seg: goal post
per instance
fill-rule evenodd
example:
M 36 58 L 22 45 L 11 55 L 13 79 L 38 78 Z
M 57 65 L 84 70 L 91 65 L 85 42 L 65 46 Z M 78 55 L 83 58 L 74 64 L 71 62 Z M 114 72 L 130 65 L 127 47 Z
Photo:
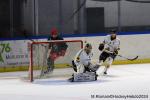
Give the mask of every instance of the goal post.
M 72 66 L 72 64 L 71 63 L 74 58 L 74 57 L 79 50 L 83 48 L 83 41 L 81 40 L 52 40 L 54 41 L 32 42 L 30 45 L 30 57 L 29 74 L 29 78 L 30 82 L 33 82 L 35 78 L 43 78 L 40 75 L 40 74 L 43 70 L 47 70 L 48 65 L 48 61 L 49 59 L 53 61 L 54 65 L 54 68 L 62 68 Z

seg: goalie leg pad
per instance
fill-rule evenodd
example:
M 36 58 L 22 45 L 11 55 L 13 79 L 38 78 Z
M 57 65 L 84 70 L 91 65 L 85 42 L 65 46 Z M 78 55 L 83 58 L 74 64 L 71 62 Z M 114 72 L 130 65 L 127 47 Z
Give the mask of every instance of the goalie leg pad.
M 75 72 L 77 72 L 77 67 L 75 63 L 74 64 L 74 60 L 72 60 L 72 66 Z
M 85 82 L 96 81 L 97 80 L 97 76 L 96 72 L 86 72 L 84 73 L 74 73 L 73 76 L 73 82 Z

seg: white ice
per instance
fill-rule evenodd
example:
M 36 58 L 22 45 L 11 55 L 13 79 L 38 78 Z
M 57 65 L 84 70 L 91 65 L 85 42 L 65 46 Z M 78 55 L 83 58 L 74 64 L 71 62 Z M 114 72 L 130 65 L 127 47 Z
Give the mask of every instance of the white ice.
M 100 74 L 97 81 L 91 82 L 76 82 L 74 83 L 68 82 L 66 77 L 61 77 L 46 79 L 35 80 L 33 83 L 26 82 L 17 77 L 21 75 L 27 74 L 26 72 L 10 73 L 0 73 L 0 100 L 150 100 L 150 64 L 133 64 L 131 65 L 113 65 L 108 71 L 108 75 L 104 76 Z M 102 98 L 96 97 L 92 98 L 91 95 L 97 96 L 106 95 L 124 95 L 122 96 L 131 95 L 148 95 L 148 98 Z M 100 68 L 99 73 L 101 72 L 103 68 Z M 68 71 L 70 70 L 66 69 L 66 73 L 70 72 Z

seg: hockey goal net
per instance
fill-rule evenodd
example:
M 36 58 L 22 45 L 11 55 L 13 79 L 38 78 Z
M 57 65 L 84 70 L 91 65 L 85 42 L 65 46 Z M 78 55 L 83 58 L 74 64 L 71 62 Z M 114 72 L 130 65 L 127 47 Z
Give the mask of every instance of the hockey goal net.
M 62 68 L 71 67 L 72 65 L 72 61 L 77 52 L 82 48 L 83 48 L 83 44 L 82 40 L 56 40 L 58 41 L 41 42 L 32 42 L 30 46 L 30 58 L 29 75 L 29 79 L 31 83 L 34 79 L 41 78 L 42 78 L 46 75 L 43 75 L 43 72 L 47 71 L 49 67 L 53 66 L 55 71 L 55 68 Z M 64 73 L 68 73 L 66 72 L 61 72 Z M 51 74 L 53 74 L 52 72 Z M 50 74 L 49 76 L 51 76 Z M 47 76 L 46 77 L 47 79 Z

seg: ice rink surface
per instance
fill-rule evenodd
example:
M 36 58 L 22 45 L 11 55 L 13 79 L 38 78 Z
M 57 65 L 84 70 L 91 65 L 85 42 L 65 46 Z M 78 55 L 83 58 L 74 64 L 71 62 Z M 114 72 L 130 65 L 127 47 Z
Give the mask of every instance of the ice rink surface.
M 114 65 L 109 69 L 108 73 L 109 74 L 105 76 L 101 74 L 101 73 L 103 69 L 102 67 L 98 72 L 100 75 L 97 81 L 91 82 L 78 82 L 72 83 L 67 81 L 67 77 L 53 77 L 49 79 L 44 79 L 36 80 L 32 83 L 23 81 L 17 76 L 21 77 L 26 74 L 27 76 L 27 72 L 22 72 L 0 73 L 0 100 L 150 100 L 150 64 L 134 64 L 130 65 Z M 66 71 L 62 73 L 68 73 L 71 71 L 67 69 L 65 69 Z M 132 98 L 132 96 L 136 97 L 137 98 Z M 54 69 L 57 70 L 59 69 Z

